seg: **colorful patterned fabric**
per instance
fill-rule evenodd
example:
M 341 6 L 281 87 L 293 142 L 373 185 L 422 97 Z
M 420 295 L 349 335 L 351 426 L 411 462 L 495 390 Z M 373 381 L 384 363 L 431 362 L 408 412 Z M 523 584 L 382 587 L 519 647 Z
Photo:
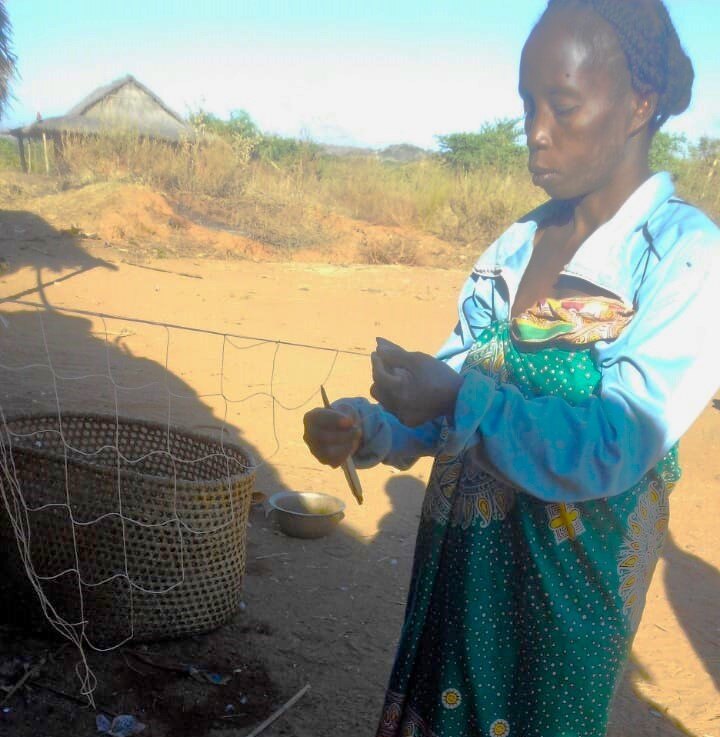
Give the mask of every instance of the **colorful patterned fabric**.
M 603 737 L 606 733 L 609 708 L 642 611 L 649 582 L 662 546 L 668 523 L 668 495 L 679 477 L 676 447 L 636 485 L 621 495 L 580 504 L 547 504 L 489 474 L 481 445 L 475 445 L 458 457 L 437 457 L 424 503 L 404 624 L 377 737 Z M 576 405 L 598 390 L 601 377 L 588 348 L 594 340 L 611 340 L 630 319 L 622 303 L 585 299 L 548 302 L 512 323 L 498 321 L 482 332 L 467 359 L 463 371 L 482 371 L 502 382 L 514 383 L 526 398 L 554 394 Z M 534 350 L 522 350 L 531 341 Z
M 552 341 L 557 345 L 584 346 L 601 340 L 608 341 L 616 339 L 633 316 L 632 310 L 614 299 L 595 297 L 592 298 L 557 299 L 546 299 L 511 322 L 512 336 L 516 342 L 530 344 L 546 343 Z

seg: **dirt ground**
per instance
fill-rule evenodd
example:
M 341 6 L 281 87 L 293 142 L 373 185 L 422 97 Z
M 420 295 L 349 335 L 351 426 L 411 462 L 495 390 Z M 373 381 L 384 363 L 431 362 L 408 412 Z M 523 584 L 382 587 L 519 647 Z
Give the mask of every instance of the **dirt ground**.
M 144 646 L 139 657 L 128 649 L 88 656 L 97 680 L 96 702 L 106 710 L 133 714 L 146 724 L 149 737 L 242 736 L 307 683 L 312 690 L 263 734 L 308 737 L 373 735 L 402 618 L 415 534 L 429 462 L 422 462 L 406 473 L 382 467 L 361 473 L 367 502 L 358 508 L 339 473 L 316 465 L 302 443 L 302 412 L 319 402 L 318 385 L 324 382 L 331 397 L 367 394 L 370 376 L 368 355 L 380 334 L 415 350 L 434 351 L 454 324 L 455 299 L 465 270 L 375 266 L 350 266 L 208 258 L 191 255 L 181 259 L 137 257 L 128 245 L 85 239 L 21 205 L 0 215 L 0 298 L 10 300 L 0 304 L 0 365 L 14 367 L 52 359 L 62 410 L 112 411 L 166 421 L 211 434 L 225 420 L 264 462 L 255 487 L 266 495 L 284 489 L 325 491 L 347 502 L 346 518 L 331 536 L 309 542 L 282 536 L 257 505 L 251 512 L 242 610 L 225 626 L 208 635 Z M 628 671 L 614 708 L 611 737 L 720 737 L 720 551 L 717 544 L 720 513 L 720 402 L 714 400 L 680 446 L 685 476 L 673 495 L 671 535 L 655 577 Z M 95 712 L 38 685 L 18 692 L 0 715 L 0 734 L 51 737 L 95 735 Z M 1 609 L 6 622 L 0 630 L 0 682 L 14 682 L 28 661 L 56 651 L 60 643 L 20 631 L 15 625 L 29 613 L 6 589 Z M 8 370 L 1 370 L 0 401 L 4 412 L 57 410 L 51 374 L 42 369 Z M 77 652 L 70 646 L 52 657 L 34 681 L 78 697 Z M 231 677 L 226 685 L 197 682 L 182 672 L 186 663 Z M 120 391 L 99 376 L 110 366 L 117 384 L 136 388 Z M 277 398 L 274 415 L 269 392 Z

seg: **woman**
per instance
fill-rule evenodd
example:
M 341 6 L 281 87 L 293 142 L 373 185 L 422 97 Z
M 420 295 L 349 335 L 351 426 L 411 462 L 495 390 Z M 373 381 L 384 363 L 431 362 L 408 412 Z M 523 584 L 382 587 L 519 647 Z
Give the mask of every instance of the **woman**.
M 681 113 L 689 104 L 694 73 L 661 0 L 551 0 L 522 52 L 520 76 L 531 175 L 552 199 L 514 225 L 482 255 L 460 295 L 458 325 L 436 359 L 380 340 L 373 356 L 373 404 L 358 398 L 306 414 L 306 442 L 319 460 L 334 466 L 352 453 L 360 468 L 383 462 L 405 469 L 422 454 L 437 457 L 424 503 L 405 621 L 377 736 L 494 737 L 600 737 L 606 733 L 609 708 L 636 629 L 667 526 L 669 493 L 679 476 L 677 442 L 717 390 L 717 343 L 707 323 L 720 290 L 720 232 L 701 212 L 676 197 L 668 174 L 650 175 L 648 155 L 653 135 L 671 115 Z

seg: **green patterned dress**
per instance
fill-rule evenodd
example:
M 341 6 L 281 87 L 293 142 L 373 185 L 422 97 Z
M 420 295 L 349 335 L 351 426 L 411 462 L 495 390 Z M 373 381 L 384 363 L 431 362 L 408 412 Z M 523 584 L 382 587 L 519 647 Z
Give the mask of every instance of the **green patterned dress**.
M 423 507 L 405 619 L 377 737 L 603 737 L 606 733 L 609 710 L 644 604 L 646 592 L 666 534 L 668 519 L 668 495 L 679 476 L 676 447 L 633 488 L 616 497 L 575 504 L 545 503 L 493 477 L 483 469 L 476 446 L 457 456 L 436 459 Z M 516 385 L 526 398 L 555 394 L 576 405 L 598 390 L 601 376 L 592 359 L 591 343 L 616 337 L 631 317 L 615 300 L 583 299 L 545 302 L 511 323 L 495 322 L 478 337 L 462 371 L 482 371 L 499 381 Z

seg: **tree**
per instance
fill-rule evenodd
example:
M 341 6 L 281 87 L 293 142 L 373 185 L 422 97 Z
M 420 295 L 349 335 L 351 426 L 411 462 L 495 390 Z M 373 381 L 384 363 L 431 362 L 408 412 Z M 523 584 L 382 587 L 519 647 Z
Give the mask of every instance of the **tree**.
M 224 120 L 212 113 L 201 108 L 190 114 L 189 121 L 194 128 L 204 133 L 213 134 L 228 139 L 232 139 L 238 136 L 249 139 L 254 139 L 260 137 L 260 130 L 251 117 L 246 111 L 239 109 L 232 111 L 228 120 Z
M 6 104 L 10 95 L 10 83 L 15 74 L 15 70 L 16 58 L 13 52 L 11 43 L 12 29 L 6 10 L 4 0 L 0 0 L 0 116 L 4 112 Z
M 525 148 L 517 141 L 520 137 L 519 120 L 507 118 L 484 124 L 478 133 L 454 133 L 437 137 L 442 158 L 455 169 L 467 171 L 488 167 L 501 170 L 512 170 L 523 163 L 525 156 Z
M 652 141 L 649 157 L 650 166 L 653 171 L 668 171 L 676 178 L 680 176 L 682 167 L 688 150 L 688 142 L 685 134 L 672 133 L 658 130 Z
M 247 111 L 240 109 L 236 109 L 231 112 L 229 121 L 225 124 L 229 135 L 238 135 L 247 138 L 258 138 L 262 133 Z
M 693 160 L 698 160 L 711 165 L 717 165 L 716 161 L 720 160 L 720 138 L 705 137 L 700 138 L 697 144 L 690 149 L 690 155 Z

